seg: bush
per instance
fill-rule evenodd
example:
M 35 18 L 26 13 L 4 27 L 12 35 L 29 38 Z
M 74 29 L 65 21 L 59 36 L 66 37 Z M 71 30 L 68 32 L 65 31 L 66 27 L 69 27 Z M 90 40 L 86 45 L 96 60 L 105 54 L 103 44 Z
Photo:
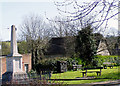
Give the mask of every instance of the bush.
M 36 79 L 30 79 L 32 80 L 28 79 L 24 79 L 26 80 L 12 80 L 8 82 L 2 84 L 2 86 L 69 86 L 67 84 L 62 81 L 63 82 L 58 82 L 54 80 L 55 81 L 50 81 L 43 79 L 42 80 Z
M 59 57 L 57 58 L 47 58 L 40 61 L 39 62 L 39 63 L 35 65 L 35 68 L 38 73 L 43 70 L 43 71 L 46 70 L 50 70 L 56 72 L 57 70 L 57 61 L 67 61 L 67 66 L 68 70 L 71 70 L 72 68 L 73 63 L 74 64 L 78 64 L 78 63 L 77 59 L 75 59 L 67 57 Z
M 38 64 L 36 64 L 35 68 L 38 73 L 40 73 L 40 71 L 44 71 L 49 70 L 55 72 L 57 71 L 57 61 L 67 61 L 67 66 L 68 70 L 72 70 L 72 66 L 76 64 L 80 65 L 84 65 L 84 67 L 99 67 L 103 66 L 103 63 L 106 62 L 111 62 L 112 64 L 118 66 L 116 65 L 120 65 L 118 56 L 105 56 L 97 55 L 95 56 L 94 57 L 94 58 L 91 63 L 92 64 L 89 64 L 85 66 L 84 64 L 85 64 L 81 59 L 76 57 L 72 58 L 68 57 L 64 57 L 50 58 L 46 58 L 42 60 L 40 60 Z
M 93 65 L 96 66 L 102 66 L 104 62 L 109 62 L 113 64 L 114 65 L 119 66 L 120 65 L 119 61 L 119 57 L 117 56 L 105 56 L 98 55 L 94 56 L 94 59 L 92 61 Z

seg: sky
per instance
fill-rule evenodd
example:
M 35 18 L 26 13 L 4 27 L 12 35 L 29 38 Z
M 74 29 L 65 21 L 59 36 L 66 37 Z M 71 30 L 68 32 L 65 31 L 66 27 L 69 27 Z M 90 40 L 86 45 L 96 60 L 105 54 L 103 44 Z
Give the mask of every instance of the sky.
M 26 16 L 33 13 L 34 14 L 40 15 L 45 18 L 45 14 L 46 12 L 46 16 L 49 18 L 52 18 L 58 15 L 58 12 L 56 7 L 53 2 L 53 0 L 0 0 L 0 40 L 5 41 L 11 40 L 10 39 L 10 29 L 6 29 L 9 28 L 11 28 L 12 25 L 15 25 L 17 29 L 17 35 L 20 31 L 19 30 L 20 25 L 24 19 L 25 17 Z M 109 22 L 109 26 L 110 28 L 118 29 L 118 24 L 117 20 L 111 19 Z M 112 31 L 114 29 L 110 30 Z
M 45 18 L 48 17 L 49 18 L 53 18 L 53 17 L 58 15 L 57 9 L 56 8 L 53 2 L 49 0 L 39 1 L 37 1 L 37 0 L 33 2 L 32 0 L 30 1 L 32 2 L 28 1 L 30 2 L 25 1 L 27 2 L 18 2 L 10 1 L 12 2 L 3 1 L 5 2 L 0 2 L 0 21 L 1 19 L 0 24 L 0 35 L 2 40 L 5 41 L 10 40 L 10 29 L 7 28 L 11 28 L 12 25 L 15 25 L 18 31 L 16 32 L 19 33 L 19 29 L 20 25 L 24 19 L 25 17 L 26 16 L 31 14 L 35 14 L 40 15 Z M 46 13 L 46 17 L 45 16 Z

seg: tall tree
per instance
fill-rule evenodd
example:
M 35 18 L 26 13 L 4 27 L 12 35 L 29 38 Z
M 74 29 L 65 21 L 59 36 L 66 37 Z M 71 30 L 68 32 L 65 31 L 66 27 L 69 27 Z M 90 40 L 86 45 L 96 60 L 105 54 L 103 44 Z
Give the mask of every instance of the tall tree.
M 10 54 L 10 42 L 2 42 L 1 45 L 1 49 L 2 55 L 6 55 Z
M 77 54 L 79 57 L 80 58 L 84 61 L 82 62 L 86 64 L 85 65 L 91 64 L 93 57 L 96 52 L 95 42 L 93 36 L 92 29 L 90 25 L 88 25 L 88 26 L 84 28 L 78 32 L 78 36 L 76 38 L 76 49 L 75 49 Z
M 76 35 L 77 29 L 76 31 L 75 26 L 73 22 L 64 22 L 70 19 L 63 18 L 58 16 L 57 16 L 53 19 L 49 20 L 49 21 L 51 28 L 51 35 L 55 37 L 65 37 L 72 36 Z
M 28 52 L 32 53 L 32 67 L 33 69 L 35 65 L 38 61 L 39 60 L 43 58 L 44 56 L 44 52 L 46 48 L 47 42 L 48 44 L 48 39 L 49 31 L 48 26 L 42 18 L 43 17 L 41 17 L 37 15 L 29 15 L 31 16 L 27 16 L 22 23 L 21 28 L 21 34 L 23 38 L 27 42 L 28 48 Z
M 30 46 L 28 46 L 26 41 L 22 41 L 18 43 L 18 51 L 20 54 L 31 53 L 29 52 L 28 51 L 28 47 Z
M 120 1 L 118 0 L 82 0 L 84 1 L 78 0 L 65 0 L 61 1 L 56 1 L 54 2 L 58 10 L 60 15 L 63 15 L 70 18 L 69 22 L 70 21 L 72 21 L 81 20 L 85 18 L 88 18 L 86 22 L 92 21 L 90 20 L 92 19 L 96 20 L 90 23 L 93 24 L 94 24 L 97 29 L 104 23 L 106 29 L 108 24 L 108 23 L 111 18 L 113 18 L 120 13 L 119 11 L 118 13 L 118 9 L 120 6 Z M 90 18 L 88 17 L 91 16 Z

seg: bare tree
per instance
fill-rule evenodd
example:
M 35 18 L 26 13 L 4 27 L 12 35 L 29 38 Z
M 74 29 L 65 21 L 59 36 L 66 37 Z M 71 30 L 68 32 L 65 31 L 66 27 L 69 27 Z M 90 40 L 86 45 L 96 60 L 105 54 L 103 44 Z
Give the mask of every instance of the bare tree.
M 49 33 L 48 26 L 42 18 L 43 17 L 41 17 L 37 15 L 29 15 L 31 16 L 27 16 L 24 20 L 21 25 L 21 34 L 26 41 L 28 45 L 28 52 L 31 52 L 32 54 L 32 66 L 34 66 L 38 61 L 38 60 L 42 59 L 43 56 L 44 58 L 44 52 L 46 48 L 46 46 L 48 42 L 48 37 Z
M 56 1 L 54 2 L 57 7 L 58 10 L 60 15 L 63 15 L 70 18 L 71 19 L 67 22 L 72 21 L 81 20 L 85 18 L 87 18 L 89 19 L 85 22 L 89 22 L 92 18 L 93 19 L 95 20 L 89 23 L 94 24 L 95 28 L 97 29 L 102 25 L 104 24 L 106 29 L 108 24 L 108 23 L 110 19 L 114 17 L 118 14 L 120 13 L 119 11 L 118 13 L 118 9 L 120 5 L 119 0 L 82 0 L 84 1 L 78 0 L 64 0 L 60 2 L 59 0 L 58 2 Z M 91 16 L 90 18 L 88 17 Z
M 62 18 L 57 16 L 53 19 L 49 20 L 49 21 L 51 28 L 51 35 L 54 37 L 66 37 L 76 35 L 77 29 L 75 28 L 75 24 L 74 23 L 76 22 L 64 22 L 70 19 Z

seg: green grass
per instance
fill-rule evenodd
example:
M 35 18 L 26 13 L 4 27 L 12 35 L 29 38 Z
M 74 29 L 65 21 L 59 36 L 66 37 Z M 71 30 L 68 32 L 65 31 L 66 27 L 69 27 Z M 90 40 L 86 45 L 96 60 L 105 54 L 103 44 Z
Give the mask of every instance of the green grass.
M 97 76 L 97 74 L 95 73 L 87 73 L 87 76 L 95 76 L 96 78 L 97 79 L 91 80 L 78 80 L 64 81 L 60 81 L 58 82 L 63 82 L 69 84 L 81 84 L 85 83 L 100 82 L 104 81 L 115 80 L 120 79 L 120 65 L 119 67 L 115 67 L 112 69 L 108 68 L 106 69 L 102 69 L 102 75 L 101 76 Z M 64 73 L 62 73 L 52 74 L 51 80 L 52 79 L 74 79 L 78 77 L 82 77 L 82 73 L 79 73 L 83 70 L 79 70 L 77 71 L 68 71 Z

